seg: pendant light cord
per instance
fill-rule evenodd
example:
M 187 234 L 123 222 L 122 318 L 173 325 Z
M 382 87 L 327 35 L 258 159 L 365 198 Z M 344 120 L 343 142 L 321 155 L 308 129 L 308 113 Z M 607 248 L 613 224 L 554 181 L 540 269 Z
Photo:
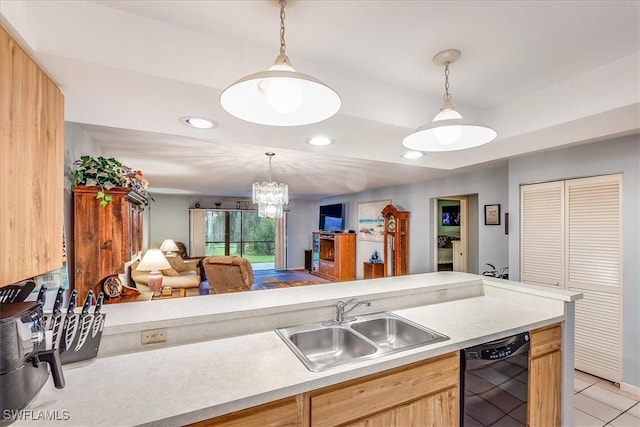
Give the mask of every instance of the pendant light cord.
M 445 94 L 443 98 L 445 102 L 450 102 L 451 100 L 451 95 L 449 92 L 449 62 L 445 62 Z
M 286 0 L 280 0 L 280 19 L 281 23 L 280 32 L 280 53 L 281 55 L 285 55 L 286 46 L 285 39 L 285 27 L 284 23 L 285 17 L 285 10 Z

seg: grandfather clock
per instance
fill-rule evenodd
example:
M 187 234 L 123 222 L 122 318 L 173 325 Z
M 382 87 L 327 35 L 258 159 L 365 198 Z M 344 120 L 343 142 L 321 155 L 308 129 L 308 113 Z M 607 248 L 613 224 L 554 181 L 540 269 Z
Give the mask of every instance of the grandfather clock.
M 399 211 L 392 205 L 387 205 L 382 211 L 384 222 L 384 254 L 385 276 L 396 276 L 409 274 L 408 262 L 409 256 L 409 211 Z

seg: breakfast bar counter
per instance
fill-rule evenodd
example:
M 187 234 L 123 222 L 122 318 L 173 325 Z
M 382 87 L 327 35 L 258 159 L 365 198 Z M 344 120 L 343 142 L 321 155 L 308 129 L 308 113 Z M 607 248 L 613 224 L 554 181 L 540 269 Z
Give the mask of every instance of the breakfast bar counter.
M 48 382 L 15 425 L 43 425 L 43 419 L 54 425 L 183 425 L 208 419 L 439 356 L 510 335 L 560 323 L 563 331 L 563 372 L 572 374 L 563 376 L 562 424 L 571 419 L 573 364 L 573 303 L 582 296 L 577 293 L 539 287 L 463 273 L 439 272 L 414 275 L 247 293 L 163 300 L 105 307 L 107 322 L 98 359 L 63 366 L 67 386 L 59 391 Z M 448 340 L 318 372 L 309 371 L 275 332 L 276 328 L 333 319 L 336 301 L 353 297 L 371 300 L 371 307 L 358 307 L 352 315 L 388 311 L 448 336 Z M 163 329 L 167 342 L 142 346 L 139 335 L 153 329 Z

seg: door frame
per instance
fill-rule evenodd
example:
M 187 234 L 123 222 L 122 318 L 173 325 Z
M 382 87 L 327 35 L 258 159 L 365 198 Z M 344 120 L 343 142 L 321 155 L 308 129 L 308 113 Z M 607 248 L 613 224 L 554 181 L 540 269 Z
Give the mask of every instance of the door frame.
M 469 235 L 469 196 L 440 196 L 434 198 L 433 209 L 433 231 L 434 229 L 432 246 L 433 260 L 433 271 L 437 271 L 438 263 L 438 227 L 440 219 L 439 215 L 438 206 L 440 200 L 455 200 L 460 202 L 460 213 L 461 217 L 460 234 L 460 238 L 462 249 L 462 272 L 468 272 Z

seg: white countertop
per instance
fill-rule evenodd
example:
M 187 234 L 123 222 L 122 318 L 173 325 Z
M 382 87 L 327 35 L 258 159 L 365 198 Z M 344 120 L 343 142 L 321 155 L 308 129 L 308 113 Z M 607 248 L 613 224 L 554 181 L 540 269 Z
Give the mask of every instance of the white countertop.
M 434 302 L 417 307 L 391 310 L 396 314 L 449 336 L 451 340 L 321 372 L 309 372 L 273 330 L 261 331 L 235 336 L 99 358 L 89 361 L 63 366 L 67 386 L 61 390 L 55 389 L 50 379 L 28 408 L 31 417 L 56 415 L 68 417 L 66 421 L 52 421 L 56 425 L 181 425 L 220 415 L 428 358 L 564 320 L 564 304 L 579 298 L 580 294 L 530 286 L 504 281 L 490 281 L 474 275 L 429 273 L 428 274 L 306 287 L 308 292 L 279 292 L 301 288 L 262 291 L 267 298 L 257 298 L 254 293 L 244 293 L 246 304 L 233 297 L 230 304 L 215 304 L 216 300 L 203 297 L 129 304 L 131 313 L 124 320 L 126 309 L 111 306 L 107 319 L 122 315 L 112 320 L 110 333 L 138 331 L 141 325 L 168 326 L 200 321 L 210 316 L 237 316 L 242 312 L 267 316 L 270 311 L 281 322 L 284 316 L 278 307 L 305 311 L 321 301 L 347 298 L 353 295 L 385 295 L 392 305 L 397 293 L 419 289 L 424 293 L 446 289 L 454 295 L 456 286 L 481 288 L 482 293 L 451 301 Z M 42 419 L 17 421 L 15 425 L 46 425 Z M 198 299 L 193 309 L 185 313 L 185 304 Z M 372 306 L 366 312 L 385 311 Z M 209 328 L 217 327 L 214 322 L 207 324 Z M 157 303 L 167 306 L 159 310 Z

